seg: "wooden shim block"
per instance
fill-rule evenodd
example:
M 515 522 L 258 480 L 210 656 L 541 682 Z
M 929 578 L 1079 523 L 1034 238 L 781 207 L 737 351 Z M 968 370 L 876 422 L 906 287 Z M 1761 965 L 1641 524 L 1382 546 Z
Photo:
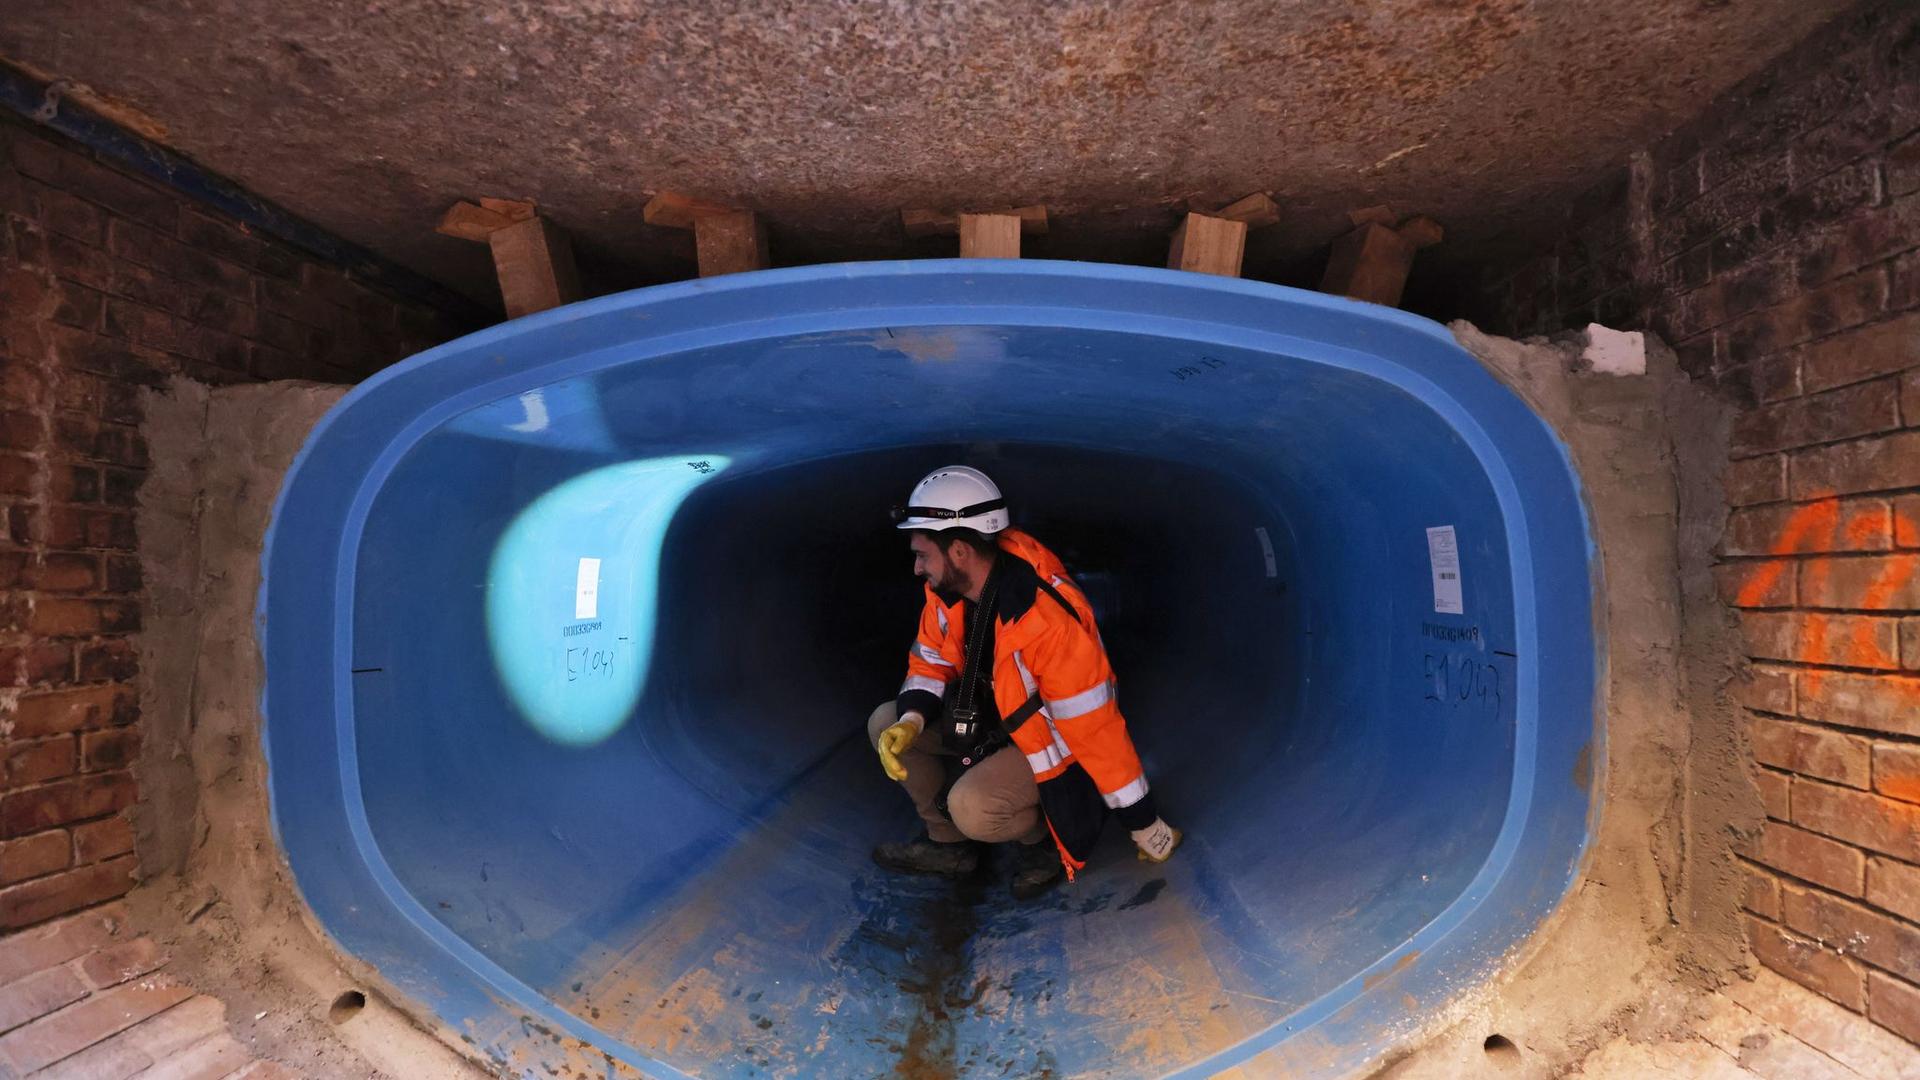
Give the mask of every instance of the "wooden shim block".
M 659 192 L 643 207 L 643 219 L 646 224 L 671 228 L 692 229 L 700 217 L 733 212 L 736 208 L 706 200 L 669 192 Z
M 909 237 L 921 237 L 933 235 L 955 235 L 959 230 L 959 215 L 940 210 L 912 209 L 901 211 L 902 224 Z M 1047 210 L 1043 204 L 1023 207 L 974 211 L 970 213 L 1015 216 L 1020 220 L 1021 232 L 1025 235 L 1045 234 L 1048 230 Z
M 1353 224 L 1358 227 L 1371 223 L 1391 227 L 1397 222 L 1398 216 L 1389 205 L 1382 205 L 1349 211 L 1348 215 Z
M 481 197 L 478 201 L 482 208 L 505 217 L 510 223 L 528 220 L 535 216 L 536 208 L 534 202 L 523 200 L 513 200 Z
M 1401 237 L 1409 241 L 1416 249 L 1428 247 L 1441 241 L 1445 232 L 1439 222 L 1427 216 L 1419 215 L 1407 219 L 1396 230 Z
M 1019 258 L 1022 219 L 1011 213 L 977 214 L 963 212 L 959 217 L 960 253 L 961 258 Z
M 1391 306 L 1398 306 L 1414 253 L 1414 246 L 1392 229 L 1378 223 L 1367 223 L 1333 242 L 1332 251 L 1320 291 Z
M 1240 273 L 1248 223 L 1190 212 L 1173 235 L 1167 264 L 1169 268 L 1238 277 Z
M 1279 223 L 1280 218 L 1279 207 L 1265 192 L 1256 192 L 1245 197 L 1216 212 L 1212 216 L 1245 223 L 1250 229 L 1268 226 Z
M 1046 208 L 1043 204 L 992 212 L 1013 215 L 1019 219 L 1022 233 L 1026 235 L 1044 235 L 1048 230 L 1048 221 Z
M 497 230 L 488 237 L 507 316 L 511 319 L 562 305 L 580 298 L 579 278 L 567 235 L 542 218 L 536 217 Z
M 764 269 L 769 265 L 767 234 L 763 223 L 754 212 L 743 210 L 703 216 L 696 220 L 694 229 L 699 277 Z
M 501 213 L 470 202 L 460 201 L 449 208 L 436 228 L 439 233 L 470 241 L 485 242 L 492 233 L 513 223 L 512 219 Z
M 955 215 L 940 210 L 901 210 L 901 220 L 908 236 L 917 238 L 932 235 L 950 235 L 958 232 L 958 222 Z

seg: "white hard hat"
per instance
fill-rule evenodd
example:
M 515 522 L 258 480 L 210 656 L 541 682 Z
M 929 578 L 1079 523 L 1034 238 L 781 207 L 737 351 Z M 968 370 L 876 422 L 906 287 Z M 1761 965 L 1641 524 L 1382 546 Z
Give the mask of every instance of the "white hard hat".
M 1011 521 L 1001 491 L 983 472 L 970 467 L 957 465 L 938 468 L 921 480 L 913 490 L 907 506 L 895 508 L 894 519 L 899 529 L 943 530 L 964 527 L 986 534 L 996 533 L 1008 527 Z

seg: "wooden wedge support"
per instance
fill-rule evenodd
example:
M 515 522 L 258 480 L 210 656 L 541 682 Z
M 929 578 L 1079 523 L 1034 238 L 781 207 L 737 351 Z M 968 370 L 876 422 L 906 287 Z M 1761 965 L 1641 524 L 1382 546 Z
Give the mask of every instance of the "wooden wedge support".
M 1279 207 L 1272 198 L 1263 192 L 1255 192 L 1213 213 L 1211 216 L 1245 223 L 1250 230 L 1277 224 L 1280 219 Z
M 436 230 L 443 234 L 490 245 L 507 318 L 514 318 L 566 304 L 582 297 L 578 274 L 567 235 L 537 214 L 532 202 L 486 198 L 473 202 L 458 202 L 446 212 Z
M 1389 306 L 1399 306 L 1415 252 L 1440 241 L 1444 233 L 1440 224 L 1427 216 L 1412 216 L 1394 228 L 1390 209 L 1377 207 L 1349 214 L 1358 226 L 1351 232 L 1335 240 L 1320 290 Z
M 1020 258 L 1021 218 L 1012 214 L 987 213 L 983 214 L 963 213 L 958 216 L 959 253 L 962 258 Z
M 958 212 L 929 209 L 910 209 L 901 211 L 902 226 L 909 237 L 917 238 L 936 235 L 955 235 L 961 232 L 961 218 L 968 216 L 1010 216 L 1018 220 L 1018 230 L 1021 235 L 1041 235 L 1048 231 L 1047 209 L 1043 204 L 1020 207 Z
M 692 231 L 694 235 L 698 273 L 702 277 L 764 269 L 770 266 L 766 226 L 754 212 L 671 192 L 659 192 L 643 208 L 643 218 L 647 224 Z
M 492 232 L 488 238 L 507 316 L 513 318 L 560 306 L 582 297 L 575 261 L 567 235 L 543 218 L 534 217 Z
M 694 221 L 698 274 L 702 277 L 764 269 L 769 265 L 767 233 L 763 222 L 751 211 L 735 210 L 701 216 Z
M 1248 226 L 1247 222 L 1197 213 L 1188 213 L 1173 235 L 1167 264 L 1169 268 L 1236 277 L 1240 275 Z

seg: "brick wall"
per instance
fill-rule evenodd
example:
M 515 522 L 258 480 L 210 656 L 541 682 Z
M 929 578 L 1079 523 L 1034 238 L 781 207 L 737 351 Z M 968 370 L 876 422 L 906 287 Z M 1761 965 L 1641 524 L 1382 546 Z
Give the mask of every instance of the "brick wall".
M 1529 334 L 1581 325 L 1652 326 L 1675 346 L 1686 369 L 1720 388 L 1740 405 L 1724 480 L 1732 510 L 1719 553 L 1720 588 L 1745 628 L 1752 670 L 1741 688 L 1752 766 L 1768 819 L 1745 853 L 1747 936 L 1758 961 L 1920 1043 L 1920 249 L 1920 9 L 1880 3 L 1844 18 L 1576 201 L 1551 249 L 1489 275 L 1477 313 L 1491 329 Z
M 0 742 L 6 751 L 0 781 L 0 934 L 123 894 L 139 875 L 128 811 L 140 795 L 133 764 L 140 740 L 138 664 L 129 636 L 140 630 L 143 598 L 133 506 L 149 459 L 140 432 L 139 390 L 178 375 L 218 383 L 289 377 L 351 382 L 456 332 L 450 321 L 425 306 L 381 294 L 349 274 L 245 229 L 179 194 L 118 170 L 58 136 L 6 116 L 0 119 L 0 545 Z

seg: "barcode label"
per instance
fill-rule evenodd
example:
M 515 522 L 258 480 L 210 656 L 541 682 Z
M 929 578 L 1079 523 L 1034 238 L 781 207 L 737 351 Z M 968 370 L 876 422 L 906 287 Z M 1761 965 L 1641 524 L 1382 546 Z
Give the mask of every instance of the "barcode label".
M 1464 614 L 1463 595 L 1456 533 L 1453 526 L 1428 527 L 1427 534 L 1435 613 Z

